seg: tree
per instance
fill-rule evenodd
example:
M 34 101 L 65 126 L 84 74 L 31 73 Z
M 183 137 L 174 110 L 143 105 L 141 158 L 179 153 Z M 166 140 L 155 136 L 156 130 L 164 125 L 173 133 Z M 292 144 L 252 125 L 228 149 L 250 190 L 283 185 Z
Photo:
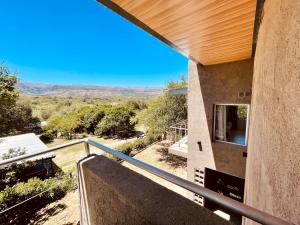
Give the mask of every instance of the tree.
M 32 110 L 30 106 L 26 104 L 23 104 L 19 103 L 14 107 L 13 107 L 8 110 L 9 114 L 7 121 L 9 121 L 9 123 L 7 128 L 10 132 L 11 133 L 16 133 L 35 132 L 39 132 L 41 131 L 41 127 L 40 122 L 38 118 L 32 116 Z
M 77 115 L 74 113 L 72 113 L 72 114 L 60 116 L 53 116 L 45 128 L 45 130 L 44 134 L 53 134 L 57 135 L 59 133 L 63 136 L 70 140 L 71 139 L 73 138 L 74 134 L 80 125 L 80 121 L 78 119 Z
M 22 132 L 35 131 L 39 126 L 39 119 L 32 117 L 32 110 L 30 106 L 25 104 L 17 103 L 19 95 L 19 91 L 16 87 L 17 79 L 16 75 L 10 72 L 8 68 L 4 66 L 0 66 L 0 100 L 1 104 L 0 105 L 0 135 L 5 135 L 18 133 Z
M 95 131 L 95 134 L 101 136 L 109 136 L 128 137 L 134 130 L 135 124 L 131 119 L 135 114 L 134 112 L 127 107 L 121 106 L 116 106 L 109 108 L 106 110 L 104 118 L 99 122 Z
M 11 73 L 7 67 L 1 66 L 0 67 L 0 103 L 1 101 L 0 108 L 0 135 L 6 134 L 9 132 L 9 128 L 11 121 L 7 119 L 10 117 L 11 108 L 15 107 L 17 99 L 19 94 L 15 87 L 17 80 L 16 75 Z
M 186 95 L 183 94 L 179 95 L 171 95 L 166 91 L 163 96 L 158 97 L 150 102 L 148 108 L 142 111 L 138 114 L 138 118 L 140 122 L 144 124 L 148 128 L 148 132 L 156 134 L 162 134 L 166 132 L 170 126 L 183 120 L 187 120 L 187 102 Z M 186 87 L 187 83 L 183 75 L 179 82 L 170 81 L 167 86 L 167 89 L 178 88 Z
M 90 133 L 94 133 L 95 130 L 98 124 L 105 115 L 105 110 L 107 106 L 103 105 L 101 106 L 86 106 L 82 107 L 75 111 L 66 114 L 61 116 L 59 115 L 53 116 L 50 120 L 48 124 L 45 128 L 45 131 L 43 137 L 48 138 L 59 133 L 63 136 L 71 140 L 75 133 L 80 133 L 85 132 Z
M 82 108 L 78 110 L 78 115 L 80 120 L 82 131 L 89 133 L 93 133 L 93 135 L 98 124 L 102 119 L 105 115 L 105 110 L 107 107 L 106 105 L 102 105 L 102 106 L 91 107 L 91 106 L 82 107 Z
M 187 87 L 188 83 L 184 75 L 181 75 L 179 82 L 171 81 L 168 82 L 167 89 L 175 89 L 180 88 Z
M 17 82 L 17 78 L 15 74 L 11 73 L 8 68 L 4 66 L 0 66 L 0 103 L 1 101 L 0 109 L 1 109 L 14 106 L 15 105 L 19 95 L 19 93 L 16 89 L 15 86 Z

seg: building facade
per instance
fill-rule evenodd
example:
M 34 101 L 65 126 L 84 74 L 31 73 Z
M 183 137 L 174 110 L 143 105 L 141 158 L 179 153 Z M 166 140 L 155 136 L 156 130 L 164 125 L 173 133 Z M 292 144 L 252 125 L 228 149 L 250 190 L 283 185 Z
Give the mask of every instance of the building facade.
M 253 207 L 296 224 L 300 224 L 300 204 L 300 143 L 299 139 L 300 127 L 300 1 L 288 0 L 268 0 L 214 1 L 158 1 L 98 0 L 100 2 L 162 41 L 174 48 L 189 58 L 188 73 L 188 179 L 196 183 L 233 198 Z M 192 199 L 205 206 L 205 202 L 200 196 L 190 195 Z M 254 224 L 249 220 L 245 220 L 244 224 Z

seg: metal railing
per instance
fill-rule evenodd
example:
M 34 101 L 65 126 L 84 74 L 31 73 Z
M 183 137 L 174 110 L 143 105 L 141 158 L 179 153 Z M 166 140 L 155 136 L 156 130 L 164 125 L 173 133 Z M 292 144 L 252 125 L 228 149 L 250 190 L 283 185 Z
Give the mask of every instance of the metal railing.
M 151 173 L 161 178 L 179 186 L 185 189 L 200 195 L 209 200 L 219 205 L 240 215 L 248 218 L 259 223 L 267 225 L 291 225 L 293 224 L 280 218 L 276 217 L 264 212 L 222 195 L 189 181 L 176 176 L 143 162 L 122 153 L 116 150 L 91 140 L 87 139 L 82 139 L 76 141 L 50 148 L 46 150 L 36 153 L 25 155 L 20 156 L 10 159 L 0 161 L 0 167 L 4 166 L 36 156 L 44 154 L 50 152 L 57 151 L 64 148 L 82 143 L 84 143 L 85 151 L 88 157 L 90 154 L 90 150 L 89 145 L 93 146 L 103 151 L 121 159 L 135 166 Z

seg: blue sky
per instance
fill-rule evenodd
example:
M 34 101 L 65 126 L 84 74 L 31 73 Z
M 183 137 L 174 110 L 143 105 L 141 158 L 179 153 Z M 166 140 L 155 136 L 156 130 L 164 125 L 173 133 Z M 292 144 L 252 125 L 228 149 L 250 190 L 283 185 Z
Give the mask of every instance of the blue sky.
M 4 62 L 12 71 L 18 71 L 19 77 L 22 81 L 64 84 L 87 84 L 121 86 L 153 86 L 161 87 L 165 85 L 168 80 L 177 80 L 181 74 L 187 74 L 187 59 L 179 53 L 105 7 L 93 0 L 1 0 L 0 6 L 1 10 L 0 17 L 0 62 Z

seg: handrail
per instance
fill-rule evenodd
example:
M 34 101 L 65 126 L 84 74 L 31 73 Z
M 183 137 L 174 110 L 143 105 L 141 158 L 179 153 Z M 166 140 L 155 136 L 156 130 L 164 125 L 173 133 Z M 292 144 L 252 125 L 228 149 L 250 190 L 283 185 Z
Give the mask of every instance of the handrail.
M 213 191 L 181 178 L 148 164 L 131 157 L 122 153 L 111 148 L 88 139 L 88 143 L 95 147 L 96 147 L 123 160 L 138 167 L 162 178 L 170 182 L 202 196 L 228 209 L 262 224 L 269 225 L 292 225 L 288 222 L 259 210 L 249 206 Z
M 84 143 L 87 155 L 91 154 L 90 153 L 89 148 L 89 144 L 93 146 L 117 157 L 127 162 L 151 173 L 161 178 L 195 193 L 196 193 L 224 207 L 225 208 L 237 213 L 259 223 L 267 225 L 292 225 L 292 224 L 280 218 L 276 217 L 252 207 L 222 195 L 189 181 L 176 176 L 146 163 L 138 160 L 122 153 L 116 150 L 91 140 L 87 139 L 82 139 L 61 145 L 36 153 L 25 155 L 20 156 L 10 159 L 0 161 L 0 166 L 2 166 L 43 154 L 48 153 L 52 151 L 56 151 L 77 144 Z
M 74 141 L 65 144 L 59 145 L 51 148 L 47 148 L 49 149 L 38 152 L 33 152 L 35 153 L 21 155 L 16 157 L 4 160 L 0 160 L 0 167 L 3 166 L 7 165 L 20 161 L 30 158 L 47 153 L 55 151 L 68 147 L 82 143 L 87 142 L 87 139 L 82 139 Z

